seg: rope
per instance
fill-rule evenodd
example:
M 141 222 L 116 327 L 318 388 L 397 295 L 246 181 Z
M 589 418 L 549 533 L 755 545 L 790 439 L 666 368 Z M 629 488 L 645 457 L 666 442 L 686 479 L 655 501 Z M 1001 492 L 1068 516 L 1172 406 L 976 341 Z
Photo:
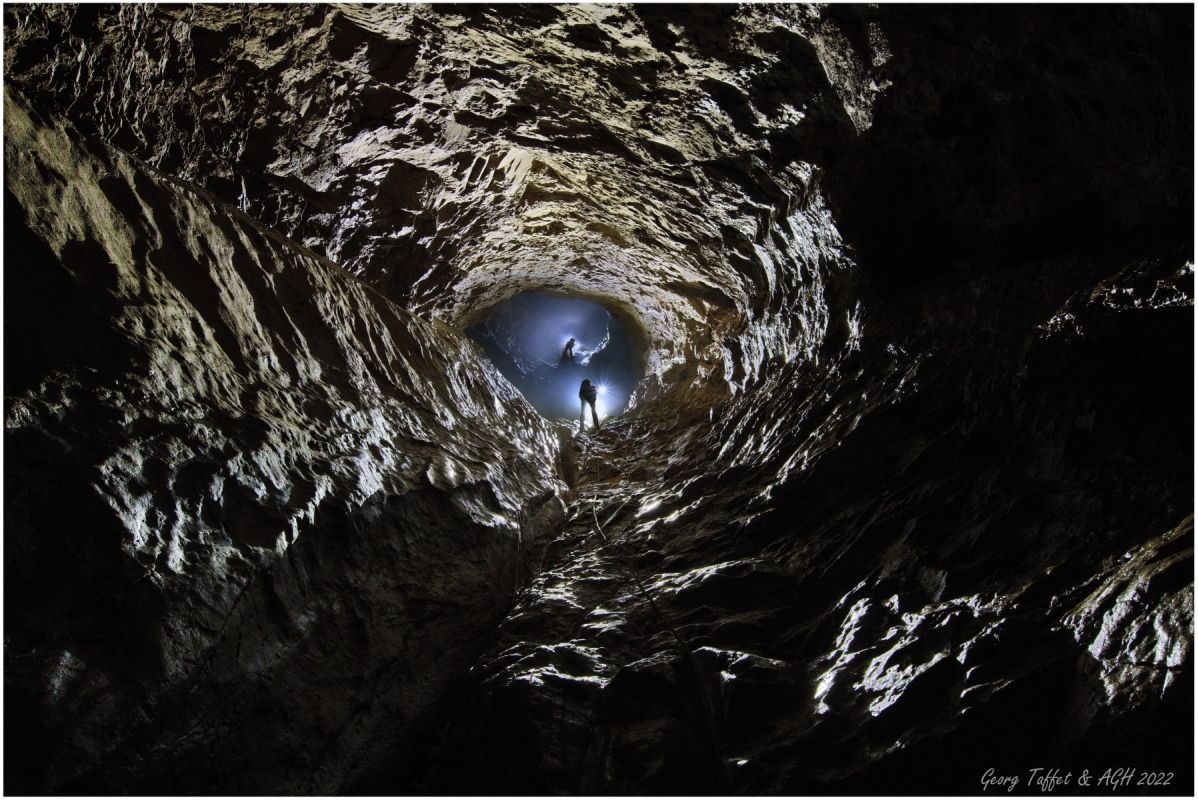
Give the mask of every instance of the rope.
M 521 578 L 523 570 L 523 562 L 524 558 L 523 545 L 523 530 L 526 520 L 526 513 L 524 507 L 520 506 L 517 510 L 517 520 L 516 537 L 517 549 L 515 567 L 514 583 L 512 604 L 513 608 L 521 591 Z
M 595 528 L 605 543 L 613 545 L 621 551 L 615 563 L 631 580 L 644 598 L 663 629 L 667 629 L 676 641 L 679 654 L 688 666 L 691 674 L 689 678 L 698 697 L 711 751 L 721 788 L 727 791 L 732 784 L 720 749 L 714 706 L 705 686 L 700 682 L 701 668 L 694 654 L 694 646 L 670 621 L 639 574 L 629 563 L 635 555 L 629 549 L 626 542 L 608 537 L 604 529 L 610 525 L 632 498 L 626 498 L 607 519 L 605 524 L 600 524 L 597 513 L 598 486 L 593 484 L 591 496 L 591 510 Z M 597 460 L 594 465 L 595 483 L 599 481 L 599 468 Z M 588 444 L 584 457 L 590 452 Z M 683 675 L 684 680 L 689 676 Z

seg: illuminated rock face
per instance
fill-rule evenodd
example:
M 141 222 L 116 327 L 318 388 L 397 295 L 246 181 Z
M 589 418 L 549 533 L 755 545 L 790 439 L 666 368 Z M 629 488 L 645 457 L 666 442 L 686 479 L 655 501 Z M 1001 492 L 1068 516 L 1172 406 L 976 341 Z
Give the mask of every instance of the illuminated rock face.
M 867 65 L 886 51 L 856 52 L 835 24 L 801 9 L 758 10 L 741 17 L 719 8 L 673 17 L 652 9 L 544 6 L 491 12 L 475 7 L 230 9 L 204 7 L 106 12 L 13 9 L 13 27 L 24 31 L 10 70 L 32 94 L 160 168 L 213 191 L 279 232 L 327 256 L 413 310 L 465 326 L 490 305 L 530 287 L 596 295 L 626 310 L 653 342 L 653 373 L 675 367 L 669 383 L 742 383 L 757 373 L 766 357 L 810 358 L 829 322 L 822 284 L 850 267 L 812 176 L 810 158 L 831 141 L 853 138 L 876 93 Z M 78 64 L 78 75 L 65 81 L 58 62 Z
M 8 285 L 31 298 L 5 314 L 28 338 L 8 361 L 6 559 L 14 616 L 8 632 L 13 679 L 5 695 L 25 729 L 58 723 L 71 738 L 45 748 L 39 739 L 14 769 L 47 769 L 60 786 L 103 764 L 76 786 L 200 786 L 232 788 L 229 777 L 182 753 L 224 752 L 233 763 L 258 764 L 253 785 L 315 789 L 301 764 L 342 774 L 382 731 L 404 729 L 473 657 L 477 642 L 501 619 L 544 539 L 562 521 L 564 485 L 556 478 L 557 437 L 460 335 L 412 316 L 343 272 L 201 193 L 149 172 L 129 158 L 38 117 L 20 100 L 8 97 L 5 108 L 10 205 L 26 219 L 6 229 L 16 272 Z M 340 756 L 325 750 L 318 765 L 303 754 L 333 728 L 343 728 Z M 320 686 L 313 685 L 312 663 L 322 664 Z M 193 728 L 198 713 L 210 720 L 202 732 Z
M 986 768 L 1023 777 L 1031 766 L 1172 770 L 1183 793 L 1192 775 L 1192 9 L 987 10 L 764 7 L 29 7 L 5 6 L 6 321 L 6 772 L 9 792 L 978 792 Z M 646 340 L 648 373 L 631 414 L 578 441 L 539 418 L 461 333 L 507 296 L 541 289 L 601 299 Z

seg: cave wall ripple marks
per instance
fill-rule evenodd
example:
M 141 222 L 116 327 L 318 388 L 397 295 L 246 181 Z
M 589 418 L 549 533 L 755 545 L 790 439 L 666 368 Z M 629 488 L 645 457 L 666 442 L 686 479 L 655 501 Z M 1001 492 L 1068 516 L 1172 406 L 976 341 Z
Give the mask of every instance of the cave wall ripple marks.
M 50 735 L 56 746 L 33 751 L 59 786 L 109 758 L 127 786 L 227 788 L 240 763 L 259 762 L 236 784 L 247 790 L 333 791 L 369 739 L 399 729 L 434 698 L 440 684 L 506 607 L 523 573 L 522 559 L 561 516 L 555 434 L 464 338 L 439 323 L 420 321 L 331 263 L 269 232 L 244 215 L 38 113 L 12 93 L 5 95 L 6 212 L 16 213 L 10 235 L 25 250 L 6 265 L 6 285 L 30 289 L 7 319 L 24 330 L 8 344 L 15 357 L 6 400 L 6 559 L 11 591 L 23 596 L 6 621 L 7 696 L 24 699 L 30 740 Z M 228 770 L 171 775 L 172 756 L 206 746 L 229 756 Z M 256 701 L 288 714 L 297 737 L 279 740 L 259 729 L 241 709 Z M 208 724 L 170 710 L 179 702 L 199 703 Z M 303 736 L 330 743 L 313 752 Z
M 814 357 L 829 326 L 842 326 L 850 313 L 825 283 L 849 264 L 821 197 L 816 166 L 830 142 L 867 131 L 888 53 L 875 25 L 864 36 L 816 9 L 797 6 L 664 12 L 627 6 L 542 6 L 511 13 L 461 7 L 197 7 L 8 7 L 9 77 L 48 107 L 65 111 L 82 126 L 172 174 L 196 182 L 265 223 L 335 261 L 409 307 L 456 323 L 521 290 L 545 288 L 602 296 L 637 318 L 650 340 L 648 396 L 694 388 L 705 405 L 742 389 L 770 362 Z

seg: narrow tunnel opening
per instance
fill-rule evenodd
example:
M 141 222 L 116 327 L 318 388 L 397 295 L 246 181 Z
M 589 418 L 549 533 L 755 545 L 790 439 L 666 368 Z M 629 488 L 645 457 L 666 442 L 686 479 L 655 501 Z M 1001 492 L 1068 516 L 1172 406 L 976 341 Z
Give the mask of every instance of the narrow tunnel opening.
M 644 375 L 645 349 L 638 336 L 616 313 L 595 300 L 538 292 L 528 292 L 511 297 L 492 308 L 466 331 L 480 345 L 502 374 L 517 387 L 535 409 L 549 419 L 577 417 L 580 409 L 579 388 L 585 378 L 598 388 L 596 407 L 601 418 L 626 411 L 634 389 Z

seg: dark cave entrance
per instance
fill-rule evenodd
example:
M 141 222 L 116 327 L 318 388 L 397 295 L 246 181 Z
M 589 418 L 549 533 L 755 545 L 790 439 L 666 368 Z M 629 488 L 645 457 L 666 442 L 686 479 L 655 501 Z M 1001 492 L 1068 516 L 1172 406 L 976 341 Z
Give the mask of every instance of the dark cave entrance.
M 540 413 L 549 418 L 573 418 L 579 414 L 578 390 L 582 379 L 588 378 L 601 389 L 597 407 L 601 418 L 626 410 L 633 389 L 644 375 L 644 348 L 634 330 L 601 304 L 587 299 L 536 292 L 518 294 L 490 309 L 483 318 L 467 330 L 468 335 L 480 344 L 496 366 Z M 567 340 L 575 339 L 572 360 L 563 355 Z

